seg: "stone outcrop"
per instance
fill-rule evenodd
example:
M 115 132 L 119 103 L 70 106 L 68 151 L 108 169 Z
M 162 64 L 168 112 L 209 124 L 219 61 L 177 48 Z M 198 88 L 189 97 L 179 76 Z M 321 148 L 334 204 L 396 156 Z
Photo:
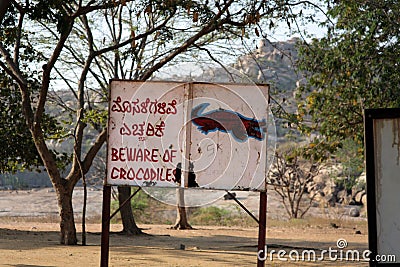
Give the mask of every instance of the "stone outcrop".
M 354 217 L 360 216 L 360 210 L 367 206 L 366 198 L 365 177 L 365 173 L 361 174 L 357 179 L 357 184 L 350 190 L 343 187 L 340 182 L 341 179 L 347 179 L 344 177 L 338 177 L 332 178 L 329 170 L 323 170 L 318 176 L 314 177 L 313 181 L 307 187 L 309 195 L 316 195 L 315 200 L 321 206 L 326 207 L 334 207 L 337 205 L 350 205 L 355 207 L 351 208 L 348 215 Z

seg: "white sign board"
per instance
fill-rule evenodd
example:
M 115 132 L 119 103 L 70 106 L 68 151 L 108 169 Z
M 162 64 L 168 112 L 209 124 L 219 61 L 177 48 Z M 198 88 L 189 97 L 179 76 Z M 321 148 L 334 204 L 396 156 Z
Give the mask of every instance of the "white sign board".
M 268 164 L 266 159 L 267 143 L 268 97 L 268 86 L 232 84 L 187 83 L 171 82 L 137 82 L 122 80 L 111 80 L 111 86 L 109 110 L 107 172 L 106 184 L 113 185 L 172 187 L 178 186 L 195 188 L 235 190 L 265 190 L 265 178 Z
M 383 109 L 381 110 L 366 110 L 366 144 L 367 176 L 368 218 L 370 241 L 370 249 L 372 252 L 372 259 L 377 255 L 385 257 L 392 255 L 396 256 L 389 262 L 374 262 L 370 264 L 373 266 L 379 266 L 391 263 L 391 264 L 400 263 L 400 214 L 399 210 L 400 204 L 400 109 Z

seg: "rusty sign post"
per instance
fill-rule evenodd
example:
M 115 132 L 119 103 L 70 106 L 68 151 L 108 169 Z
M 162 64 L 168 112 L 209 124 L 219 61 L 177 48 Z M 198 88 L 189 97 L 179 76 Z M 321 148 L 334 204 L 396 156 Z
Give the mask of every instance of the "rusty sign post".
M 231 190 L 260 191 L 260 209 L 259 246 L 265 246 L 266 208 L 266 174 L 271 163 L 267 157 L 267 126 L 269 110 L 268 101 L 268 85 L 191 83 L 177 82 L 146 82 L 122 80 L 112 80 L 110 87 L 107 153 L 107 174 L 104 183 L 104 201 L 109 202 L 110 186 L 166 187 L 173 188 L 189 188 Z M 102 266 L 108 266 L 109 203 L 103 203 L 103 213 Z
M 261 267 L 265 266 L 265 259 L 267 258 L 266 243 L 266 223 L 267 201 L 267 195 L 266 191 L 262 191 L 264 192 L 260 192 L 259 213 L 259 221 L 258 225 L 259 225 L 258 238 L 258 242 L 257 263 L 257 267 Z
M 102 223 L 101 244 L 101 253 L 100 266 L 102 267 L 106 267 L 108 266 L 109 258 L 109 240 L 110 220 L 110 216 L 111 194 L 111 186 L 107 185 L 103 185 L 103 197 L 102 218 Z

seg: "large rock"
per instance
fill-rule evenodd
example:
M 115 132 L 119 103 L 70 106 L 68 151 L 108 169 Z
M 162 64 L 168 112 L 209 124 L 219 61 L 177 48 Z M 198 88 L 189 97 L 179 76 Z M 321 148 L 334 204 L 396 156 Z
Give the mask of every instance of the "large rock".
M 326 204 L 325 206 L 332 207 L 336 206 L 337 198 L 335 194 L 330 193 L 330 194 L 325 195 L 324 200 Z
M 317 184 L 325 186 L 326 181 L 329 180 L 329 177 L 328 177 L 323 174 L 320 174 L 314 177 L 313 176 L 313 181 L 316 185 Z
M 322 206 L 325 202 L 325 196 L 323 192 L 320 192 L 316 193 L 316 194 L 314 198 L 314 201 L 320 203 Z
M 367 206 L 367 196 L 368 195 L 364 194 L 361 199 L 361 202 L 363 206 Z
M 349 212 L 349 216 L 354 217 L 358 217 L 360 216 L 360 212 L 359 208 L 354 207 L 352 208 L 351 208 Z
M 333 195 L 337 200 L 337 194 L 339 190 L 339 189 L 336 184 L 332 179 L 328 179 L 330 180 L 326 180 L 325 185 L 325 186 L 322 190 L 322 191 L 326 196 L 331 195 Z
M 366 194 L 365 190 L 360 190 L 362 191 L 357 192 L 354 197 L 354 199 L 356 203 L 356 204 L 360 205 L 364 204 L 362 202 L 362 197 Z
M 343 204 L 348 204 L 350 201 L 350 196 L 348 196 L 347 190 L 344 189 L 340 191 L 337 194 L 337 202 Z
M 365 185 L 366 183 L 366 172 L 362 172 L 358 179 L 358 183 L 361 184 Z
M 361 191 L 365 190 L 365 183 L 361 182 L 360 181 L 359 179 L 357 183 L 357 184 L 352 187 L 352 195 L 353 199 L 354 199 L 357 193 Z
M 313 182 L 311 182 L 307 184 L 306 187 L 306 192 L 311 195 L 314 195 L 318 190 L 316 188 L 316 184 Z

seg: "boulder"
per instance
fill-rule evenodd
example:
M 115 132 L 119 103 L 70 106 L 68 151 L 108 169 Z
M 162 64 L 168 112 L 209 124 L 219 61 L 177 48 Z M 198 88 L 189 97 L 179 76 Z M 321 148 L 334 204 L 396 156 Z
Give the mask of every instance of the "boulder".
M 347 191 L 344 189 L 340 191 L 337 194 L 337 202 L 340 203 L 348 203 L 347 198 Z
M 362 197 L 366 194 L 365 190 L 360 190 L 362 191 L 357 192 L 355 196 L 354 197 L 355 202 L 360 205 L 362 205 Z
M 364 194 L 361 199 L 361 201 L 362 205 L 366 206 L 367 204 L 367 196 L 368 195 Z
M 324 199 L 327 204 L 328 207 L 332 207 L 336 206 L 337 199 L 335 194 L 330 193 L 330 194 L 325 195 Z
M 333 183 L 327 183 L 325 187 L 322 189 L 324 190 L 322 190 L 325 195 L 333 194 L 337 194 L 337 188 L 335 184 Z
M 313 178 L 313 182 L 317 184 L 321 184 L 325 185 L 326 180 L 330 179 L 323 174 L 320 174 L 318 175 Z
M 352 208 L 351 208 L 349 212 L 349 216 L 354 217 L 359 217 L 360 215 L 360 210 L 358 208 L 354 207 Z

